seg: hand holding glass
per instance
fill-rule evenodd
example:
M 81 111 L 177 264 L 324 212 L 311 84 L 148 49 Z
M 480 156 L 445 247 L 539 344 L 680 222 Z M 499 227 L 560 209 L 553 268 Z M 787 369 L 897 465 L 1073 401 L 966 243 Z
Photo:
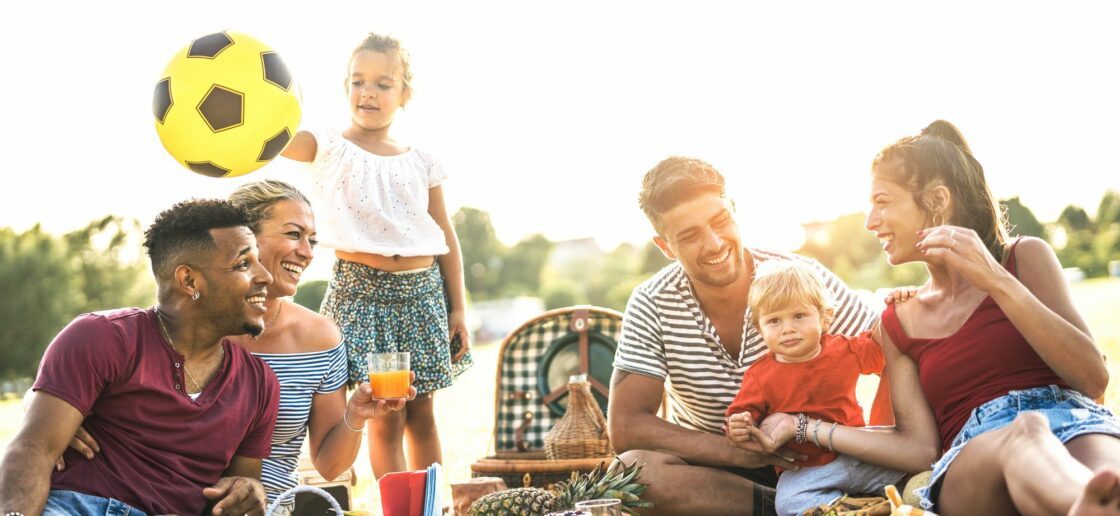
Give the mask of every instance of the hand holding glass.
M 373 398 L 378 399 L 405 399 L 409 397 L 410 377 L 410 352 L 390 352 L 386 353 L 368 353 L 367 362 L 371 389 Z

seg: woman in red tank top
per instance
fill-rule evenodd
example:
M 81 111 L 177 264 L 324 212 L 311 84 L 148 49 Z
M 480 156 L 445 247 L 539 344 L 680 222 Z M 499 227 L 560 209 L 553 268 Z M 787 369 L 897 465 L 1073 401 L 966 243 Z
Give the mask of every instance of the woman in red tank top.
M 905 138 L 885 148 L 873 161 L 872 206 L 865 226 L 877 235 L 892 266 L 916 261 L 926 264 L 930 278 L 914 300 L 889 307 L 883 315 L 880 335 L 892 384 L 899 384 L 892 393 L 921 393 L 907 399 L 896 399 L 894 405 L 928 405 L 938 424 L 943 456 L 935 465 L 931 487 L 922 494 L 943 514 L 1120 514 L 1120 422 L 1109 411 L 1090 400 L 1102 396 L 1109 380 L 1103 357 L 1073 304 L 1056 255 L 1044 240 L 1024 237 L 1009 245 L 981 167 L 958 130 L 947 122 L 937 120 L 916 137 Z
M 924 508 L 933 508 L 943 515 L 1032 514 L 1120 515 L 1120 419 L 1091 399 L 1101 397 L 1109 380 L 1102 355 L 1073 304 L 1055 252 L 1042 240 L 1028 237 L 1009 244 L 981 167 L 958 130 L 946 121 L 935 121 L 919 135 L 902 139 L 881 151 L 872 164 L 871 208 L 865 226 L 879 238 L 890 264 L 924 263 L 931 277 L 912 300 L 887 307 L 877 332 L 884 354 L 896 424 L 893 429 L 872 430 L 829 425 L 828 448 L 869 463 L 917 473 L 935 462 L 930 487 L 919 490 Z M 767 451 L 778 448 L 822 422 L 776 412 L 763 421 L 781 437 L 766 443 Z

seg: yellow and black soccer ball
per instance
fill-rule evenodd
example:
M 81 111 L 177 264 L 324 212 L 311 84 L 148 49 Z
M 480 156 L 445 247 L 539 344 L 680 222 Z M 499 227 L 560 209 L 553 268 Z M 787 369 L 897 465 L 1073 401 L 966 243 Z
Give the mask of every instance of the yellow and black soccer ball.
M 246 174 L 266 164 L 282 151 L 295 135 L 301 116 L 298 88 L 289 70 L 277 53 L 259 40 L 242 33 L 226 31 L 205 36 L 193 41 L 172 58 L 156 85 L 153 102 L 156 129 L 163 145 L 176 160 L 194 172 L 211 177 L 231 177 Z

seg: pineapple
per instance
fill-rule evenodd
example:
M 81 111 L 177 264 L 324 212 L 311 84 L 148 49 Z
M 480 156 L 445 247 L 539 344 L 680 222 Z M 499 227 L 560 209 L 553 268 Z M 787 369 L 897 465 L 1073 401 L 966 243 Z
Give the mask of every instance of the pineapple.
M 475 501 L 469 508 L 468 516 L 539 516 L 551 512 L 571 509 L 579 501 L 603 498 L 616 498 L 622 500 L 624 511 L 628 514 L 635 514 L 633 507 L 653 507 L 651 502 L 641 500 L 640 496 L 648 485 L 633 482 L 642 469 L 636 464 L 626 467 L 617 458 L 605 469 L 602 463 L 592 471 L 583 475 L 573 472 L 569 480 L 556 483 L 548 489 L 532 488 L 516 488 L 489 494 Z

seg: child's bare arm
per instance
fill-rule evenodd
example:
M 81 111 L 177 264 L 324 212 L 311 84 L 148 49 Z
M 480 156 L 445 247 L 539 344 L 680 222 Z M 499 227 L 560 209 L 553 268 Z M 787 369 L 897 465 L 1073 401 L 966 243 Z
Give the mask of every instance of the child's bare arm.
M 310 162 L 314 159 L 317 149 L 317 143 L 314 137 L 310 132 L 304 131 L 298 131 L 294 138 L 285 149 L 281 152 L 281 156 L 297 161 L 304 162 Z
M 449 252 L 439 257 L 440 268 L 444 279 L 450 304 L 448 314 L 449 340 L 458 334 L 461 344 L 458 351 L 451 359 L 456 363 L 470 348 L 470 335 L 466 324 L 465 307 L 466 292 L 460 245 L 455 231 L 446 210 L 442 185 L 429 189 L 429 203 L 428 212 L 443 231 Z

